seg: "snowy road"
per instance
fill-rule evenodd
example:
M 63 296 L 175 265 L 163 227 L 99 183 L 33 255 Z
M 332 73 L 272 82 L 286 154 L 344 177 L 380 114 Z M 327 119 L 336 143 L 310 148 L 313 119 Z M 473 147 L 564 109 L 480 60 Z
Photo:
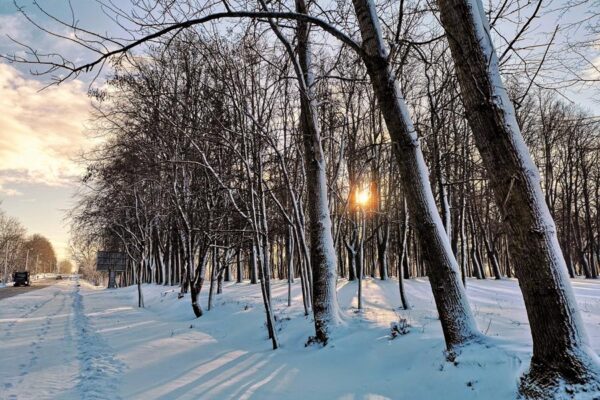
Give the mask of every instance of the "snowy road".
M 0 399 L 20 399 L 43 398 L 53 398 L 76 384 L 77 369 L 76 354 L 73 341 L 73 294 L 76 283 L 69 281 L 59 283 L 39 290 L 31 291 L 0 301 L 0 353 L 2 360 L 0 367 Z
M 0 300 L 11 297 L 28 292 L 41 289 L 49 286 L 54 284 L 56 282 L 52 280 L 45 280 L 41 281 L 32 282 L 32 286 L 26 287 L 13 287 L 11 286 L 2 288 L 0 291 Z
M 89 326 L 89 322 L 83 311 L 79 289 L 75 281 L 62 281 L 41 289 L 22 293 L 18 296 L 2 299 L 0 305 L 0 399 L 14 400 L 19 399 L 94 398 L 103 399 L 116 397 L 108 396 L 112 371 L 111 366 L 112 359 L 104 354 L 101 341 Z

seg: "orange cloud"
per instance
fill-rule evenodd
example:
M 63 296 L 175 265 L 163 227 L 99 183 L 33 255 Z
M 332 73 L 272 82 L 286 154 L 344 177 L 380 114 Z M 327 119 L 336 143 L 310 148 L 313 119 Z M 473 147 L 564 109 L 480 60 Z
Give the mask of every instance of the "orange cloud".
M 41 183 L 53 186 L 72 184 L 77 176 L 81 176 L 82 168 L 74 159 L 88 146 L 89 141 L 85 134 L 85 122 L 89 119 L 90 101 L 86 94 L 86 86 L 80 81 L 72 81 L 40 91 L 44 84 L 24 75 L 12 66 L 5 63 L 0 63 L 0 120 L 0 191 L 7 195 L 17 195 L 14 190 L 5 186 L 11 183 Z

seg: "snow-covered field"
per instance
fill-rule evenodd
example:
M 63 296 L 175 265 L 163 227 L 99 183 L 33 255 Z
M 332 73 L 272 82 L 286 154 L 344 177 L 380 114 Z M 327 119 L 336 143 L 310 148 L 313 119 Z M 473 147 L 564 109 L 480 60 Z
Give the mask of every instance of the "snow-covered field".
M 396 281 L 365 280 L 364 285 L 364 312 L 356 313 L 356 283 L 341 282 L 338 299 L 345 312 L 345 325 L 338 330 L 328 347 L 304 347 L 306 340 L 313 331 L 311 319 L 303 316 L 299 284 L 294 285 L 294 306 L 287 308 L 287 285 L 283 282 L 274 282 L 273 291 L 281 349 L 273 351 L 264 326 L 264 314 L 258 285 L 225 284 L 224 294 L 218 296 L 214 308 L 199 319 L 194 319 L 188 298 L 177 300 L 177 289 L 160 286 L 144 286 L 147 309 L 136 308 L 136 288 L 102 290 L 83 283 L 78 287 L 74 281 L 59 281 L 56 285 L 0 301 L 0 399 L 396 399 L 514 399 L 519 375 L 526 369 L 531 353 L 531 341 L 522 300 L 516 280 L 468 280 L 468 293 L 481 330 L 490 338 L 486 345 L 476 345 L 464 350 L 454 363 L 445 361 L 443 339 L 427 279 L 414 279 L 405 284 L 412 310 L 398 310 L 399 299 Z M 600 282 L 575 280 L 575 291 L 595 350 L 600 353 Z M 411 326 L 408 333 L 390 340 L 390 323 L 404 317 Z

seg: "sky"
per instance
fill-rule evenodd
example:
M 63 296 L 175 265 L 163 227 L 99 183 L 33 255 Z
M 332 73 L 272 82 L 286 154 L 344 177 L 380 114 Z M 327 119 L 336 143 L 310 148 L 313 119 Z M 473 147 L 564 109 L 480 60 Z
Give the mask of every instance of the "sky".
M 91 75 L 67 81 L 58 86 L 52 86 L 42 90 L 49 82 L 49 76 L 32 76 L 30 67 L 10 64 L 0 60 L 0 207 L 10 215 L 19 218 L 30 234 L 39 233 L 49 238 L 55 248 L 59 259 L 67 257 L 69 233 L 65 213 L 74 203 L 74 195 L 84 168 L 78 160 L 83 152 L 90 149 L 94 141 L 90 131 L 90 119 L 91 101 L 87 95 Z M 21 51 L 8 36 L 20 42 L 33 44 L 36 48 L 65 55 L 70 59 L 79 60 L 86 59 L 86 53 L 64 40 L 59 40 L 41 32 L 17 13 L 12 0 L 0 0 L 0 54 L 9 54 Z M 114 31 L 115 24 L 102 14 L 95 0 L 77 0 L 72 3 L 79 25 L 98 32 Z M 40 4 L 52 13 L 62 18 L 71 19 L 67 0 L 39 0 Z M 574 94 L 593 115 L 600 115 L 598 104 L 590 100 L 590 95 L 586 91 Z M 18 0 L 37 21 L 48 22 L 45 17 L 31 5 L 31 0 Z M 551 19 L 536 21 L 541 32 L 552 32 L 555 21 Z M 112 0 L 118 5 L 127 7 L 129 0 Z M 60 32 L 68 32 L 57 25 L 52 27 Z
M 39 92 L 43 84 L 27 77 L 10 65 L 0 63 L 0 171 L 0 191 L 1 207 L 10 215 L 18 218 L 30 233 L 40 233 L 48 237 L 55 247 L 59 258 L 64 258 L 67 244 L 67 232 L 63 219 L 63 211 L 70 206 L 82 168 L 75 160 L 86 146 L 85 126 L 90 104 L 81 82 L 75 81 Z
M 59 259 L 68 257 L 68 223 L 65 219 L 66 212 L 74 203 L 74 197 L 83 168 L 79 161 L 82 153 L 94 143 L 88 131 L 90 119 L 91 101 L 87 95 L 88 83 L 78 79 L 44 89 L 48 83 L 48 77 L 31 76 L 29 68 L 0 61 L 0 207 L 9 215 L 18 218 L 30 234 L 39 233 L 47 237 L 53 244 Z M 18 14 L 11 0 L 0 0 L 0 53 L 7 54 L 20 50 L 7 36 L 24 43 L 33 43 L 41 49 L 69 54 L 73 51 L 69 45 L 40 33 L 34 27 Z M 90 25 L 101 26 L 90 11 L 95 9 L 89 0 L 77 1 L 80 6 L 86 2 L 88 6 L 76 11 L 80 17 L 87 18 Z M 50 11 L 65 15 L 64 0 L 41 1 Z

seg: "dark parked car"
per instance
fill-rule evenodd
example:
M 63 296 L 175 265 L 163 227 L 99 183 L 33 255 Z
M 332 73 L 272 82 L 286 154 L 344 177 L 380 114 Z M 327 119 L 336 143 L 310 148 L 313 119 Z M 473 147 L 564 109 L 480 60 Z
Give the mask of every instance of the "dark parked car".
M 55 279 L 58 280 L 62 280 L 63 279 L 62 275 L 57 275 Z
M 30 281 L 30 274 L 27 270 L 22 272 L 14 272 L 13 276 L 14 286 L 30 286 L 31 282 Z

